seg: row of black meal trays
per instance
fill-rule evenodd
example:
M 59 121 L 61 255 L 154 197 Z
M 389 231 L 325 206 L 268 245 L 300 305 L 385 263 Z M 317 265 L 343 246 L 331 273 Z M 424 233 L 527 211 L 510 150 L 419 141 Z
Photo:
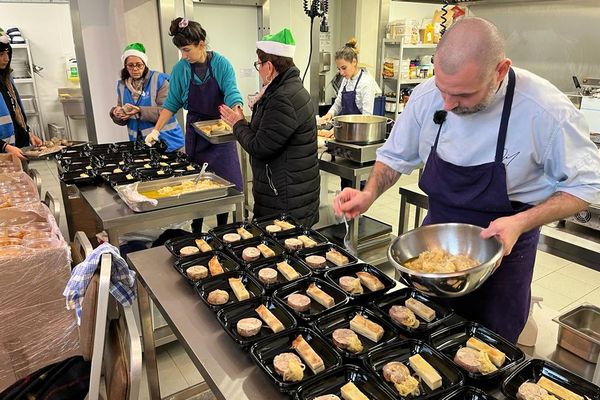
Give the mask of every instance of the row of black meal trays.
M 600 399 L 600 390 L 596 386 L 553 364 L 539 360 L 524 361 L 524 353 L 517 347 L 485 327 L 463 319 L 451 310 L 410 288 L 395 290 L 396 282 L 374 266 L 360 262 L 343 248 L 332 243 L 316 231 L 302 227 L 291 217 L 284 215 L 259 219 L 252 222 L 239 222 L 215 228 L 207 233 L 196 234 L 168 241 L 165 245 L 175 258 L 174 267 L 187 281 L 210 309 L 215 311 L 219 322 L 230 337 L 242 348 L 249 349 L 251 357 L 281 391 L 299 399 L 310 399 L 327 394 L 342 395 L 340 390 L 358 390 L 370 399 L 407 398 L 429 399 L 448 398 L 489 399 L 484 391 L 500 386 L 507 397 L 514 398 L 523 382 L 536 382 L 543 376 L 553 379 L 565 388 L 593 399 Z M 460 368 L 455 362 L 457 351 L 462 348 L 477 350 L 486 345 L 492 347 L 492 371 L 484 374 L 471 368 Z M 301 376 L 292 377 L 279 366 L 298 356 L 309 358 L 301 349 L 307 345 L 318 355 L 318 362 L 304 368 Z M 407 304 L 407 300 L 418 302 L 431 310 L 422 317 L 412 314 L 418 322 L 408 326 L 400 322 L 397 312 Z M 416 387 L 391 383 L 395 379 L 382 371 L 386 369 L 403 368 L 415 377 Z M 421 362 L 415 355 L 419 356 L 437 372 L 439 380 L 417 371 Z M 334 330 L 338 339 L 357 336 L 361 346 L 349 349 L 347 344 L 334 340 Z M 340 281 L 343 276 L 347 283 L 358 278 L 361 290 L 346 291 Z M 260 254 L 257 259 L 245 257 L 244 249 L 256 248 Z M 326 262 L 317 267 L 306 259 L 312 256 L 322 257 Z M 326 257 L 332 250 L 348 260 Z M 361 325 L 375 327 L 375 334 L 360 329 Z M 312 247 L 285 246 L 301 242 Z M 373 276 L 379 284 L 371 285 Z M 394 362 L 402 363 L 405 367 L 398 367 Z M 352 329 L 361 333 L 353 336 Z M 355 387 L 344 386 L 351 382 Z M 264 245 L 273 252 L 266 252 Z M 301 302 L 308 298 L 308 304 Z

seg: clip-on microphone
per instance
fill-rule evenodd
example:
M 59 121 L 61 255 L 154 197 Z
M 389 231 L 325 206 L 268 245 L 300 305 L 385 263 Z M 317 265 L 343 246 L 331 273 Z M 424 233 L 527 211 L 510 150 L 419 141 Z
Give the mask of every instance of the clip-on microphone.
M 445 122 L 447 114 L 447 111 L 443 110 L 437 110 L 439 111 L 435 111 L 433 118 L 434 123 L 440 125 L 444 122 Z

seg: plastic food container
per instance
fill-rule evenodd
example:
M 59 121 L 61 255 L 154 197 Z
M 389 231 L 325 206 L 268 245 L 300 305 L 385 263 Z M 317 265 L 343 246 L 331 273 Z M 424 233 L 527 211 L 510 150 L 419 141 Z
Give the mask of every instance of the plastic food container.
M 552 319 L 559 324 L 558 337 L 558 345 L 591 363 L 597 363 L 600 350 L 600 308 L 589 304 L 585 304 Z
M 48 239 L 35 239 L 31 240 L 23 241 L 23 246 L 33 249 L 47 249 L 60 247 L 61 243 L 58 239 L 50 238 Z
M 28 242 L 33 241 L 37 241 L 41 239 L 51 239 L 55 238 L 54 234 L 51 233 L 53 232 L 47 231 L 33 231 L 29 233 L 28 233 L 23 236 L 23 240 Z
M 17 246 L 22 245 L 22 240 L 18 238 L 14 238 L 5 237 L 1 238 L 0 239 L 0 246 Z

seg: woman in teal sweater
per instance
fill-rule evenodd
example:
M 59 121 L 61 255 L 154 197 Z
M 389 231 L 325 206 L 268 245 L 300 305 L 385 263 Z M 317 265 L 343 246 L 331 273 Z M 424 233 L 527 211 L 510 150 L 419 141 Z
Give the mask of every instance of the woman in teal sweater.
M 234 70 L 231 64 L 226 58 L 214 51 L 206 51 L 206 32 L 199 23 L 181 18 L 177 18 L 171 22 L 169 35 L 173 37 L 173 43 L 180 49 L 182 59 L 173 67 L 167 99 L 163 104 L 163 109 L 153 131 L 146 137 L 146 142 L 150 144 L 159 139 L 160 131 L 164 124 L 182 107 L 188 111 L 186 122 L 185 151 L 192 161 L 199 163 L 207 162 L 210 169 L 220 176 L 235 184 L 238 190 L 242 191 L 242 181 L 241 170 L 235 142 L 213 145 L 196 133 L 192 125 L 195 122 L 220 118 L 219 106 L 223 104 L 233 108 L 241 108 L 242 98 L 237 86 Z M 217 215 L 217 223 L 221 225 L 226 224 L 228 213 Z M 201 220 L 196 220 L 192 226 L 195 232 L 201 229 Z

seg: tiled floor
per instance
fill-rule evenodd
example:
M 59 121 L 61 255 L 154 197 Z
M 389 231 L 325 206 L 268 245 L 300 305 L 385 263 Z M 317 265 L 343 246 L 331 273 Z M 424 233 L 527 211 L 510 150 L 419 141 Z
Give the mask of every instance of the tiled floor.
M 533 295 L 543 297 L 543 306 L 552 311 L 562 311 L 586 302 L 600 305 L 600 272 L 576 264 L 544 252 L 538 251 L 535 267 L 532 288 Z M 158 360 L 162 396 L 169 395 L 201 382 L 202 378 L 181 346 L 176 342 L 158 348 Z M 401 185 L 414 184 L 417 180 L 417 174 L 402 176 L 398 183 L 380 197 L 366 214 L 392 225 L 393 232 L 397 232 L 399 207 L 398 190 Z M 40 172 L 44 186 L 43 193 L 48 189 L 60 199 L 60 187 L 58 186 L 55 165 L 40 163 L 34 167 Z M 328 190 L 321 195 L 322 203 L 330 203 L 335 193 L 339 188 L 339 178 L 327 175 L 322 181 Z M 321 224 L 333 220 L 333 216 L 326 204 L 322 204 Z M 146 382 L 144 377 L 140 399 L 148 399 Z M 215 218 L 206 218 L 207 229 L 215 225 Z M 59 224 L 66 235 L 66 222 L 63 215 Z M 202 399 L 212 399 L 210 395 Z

